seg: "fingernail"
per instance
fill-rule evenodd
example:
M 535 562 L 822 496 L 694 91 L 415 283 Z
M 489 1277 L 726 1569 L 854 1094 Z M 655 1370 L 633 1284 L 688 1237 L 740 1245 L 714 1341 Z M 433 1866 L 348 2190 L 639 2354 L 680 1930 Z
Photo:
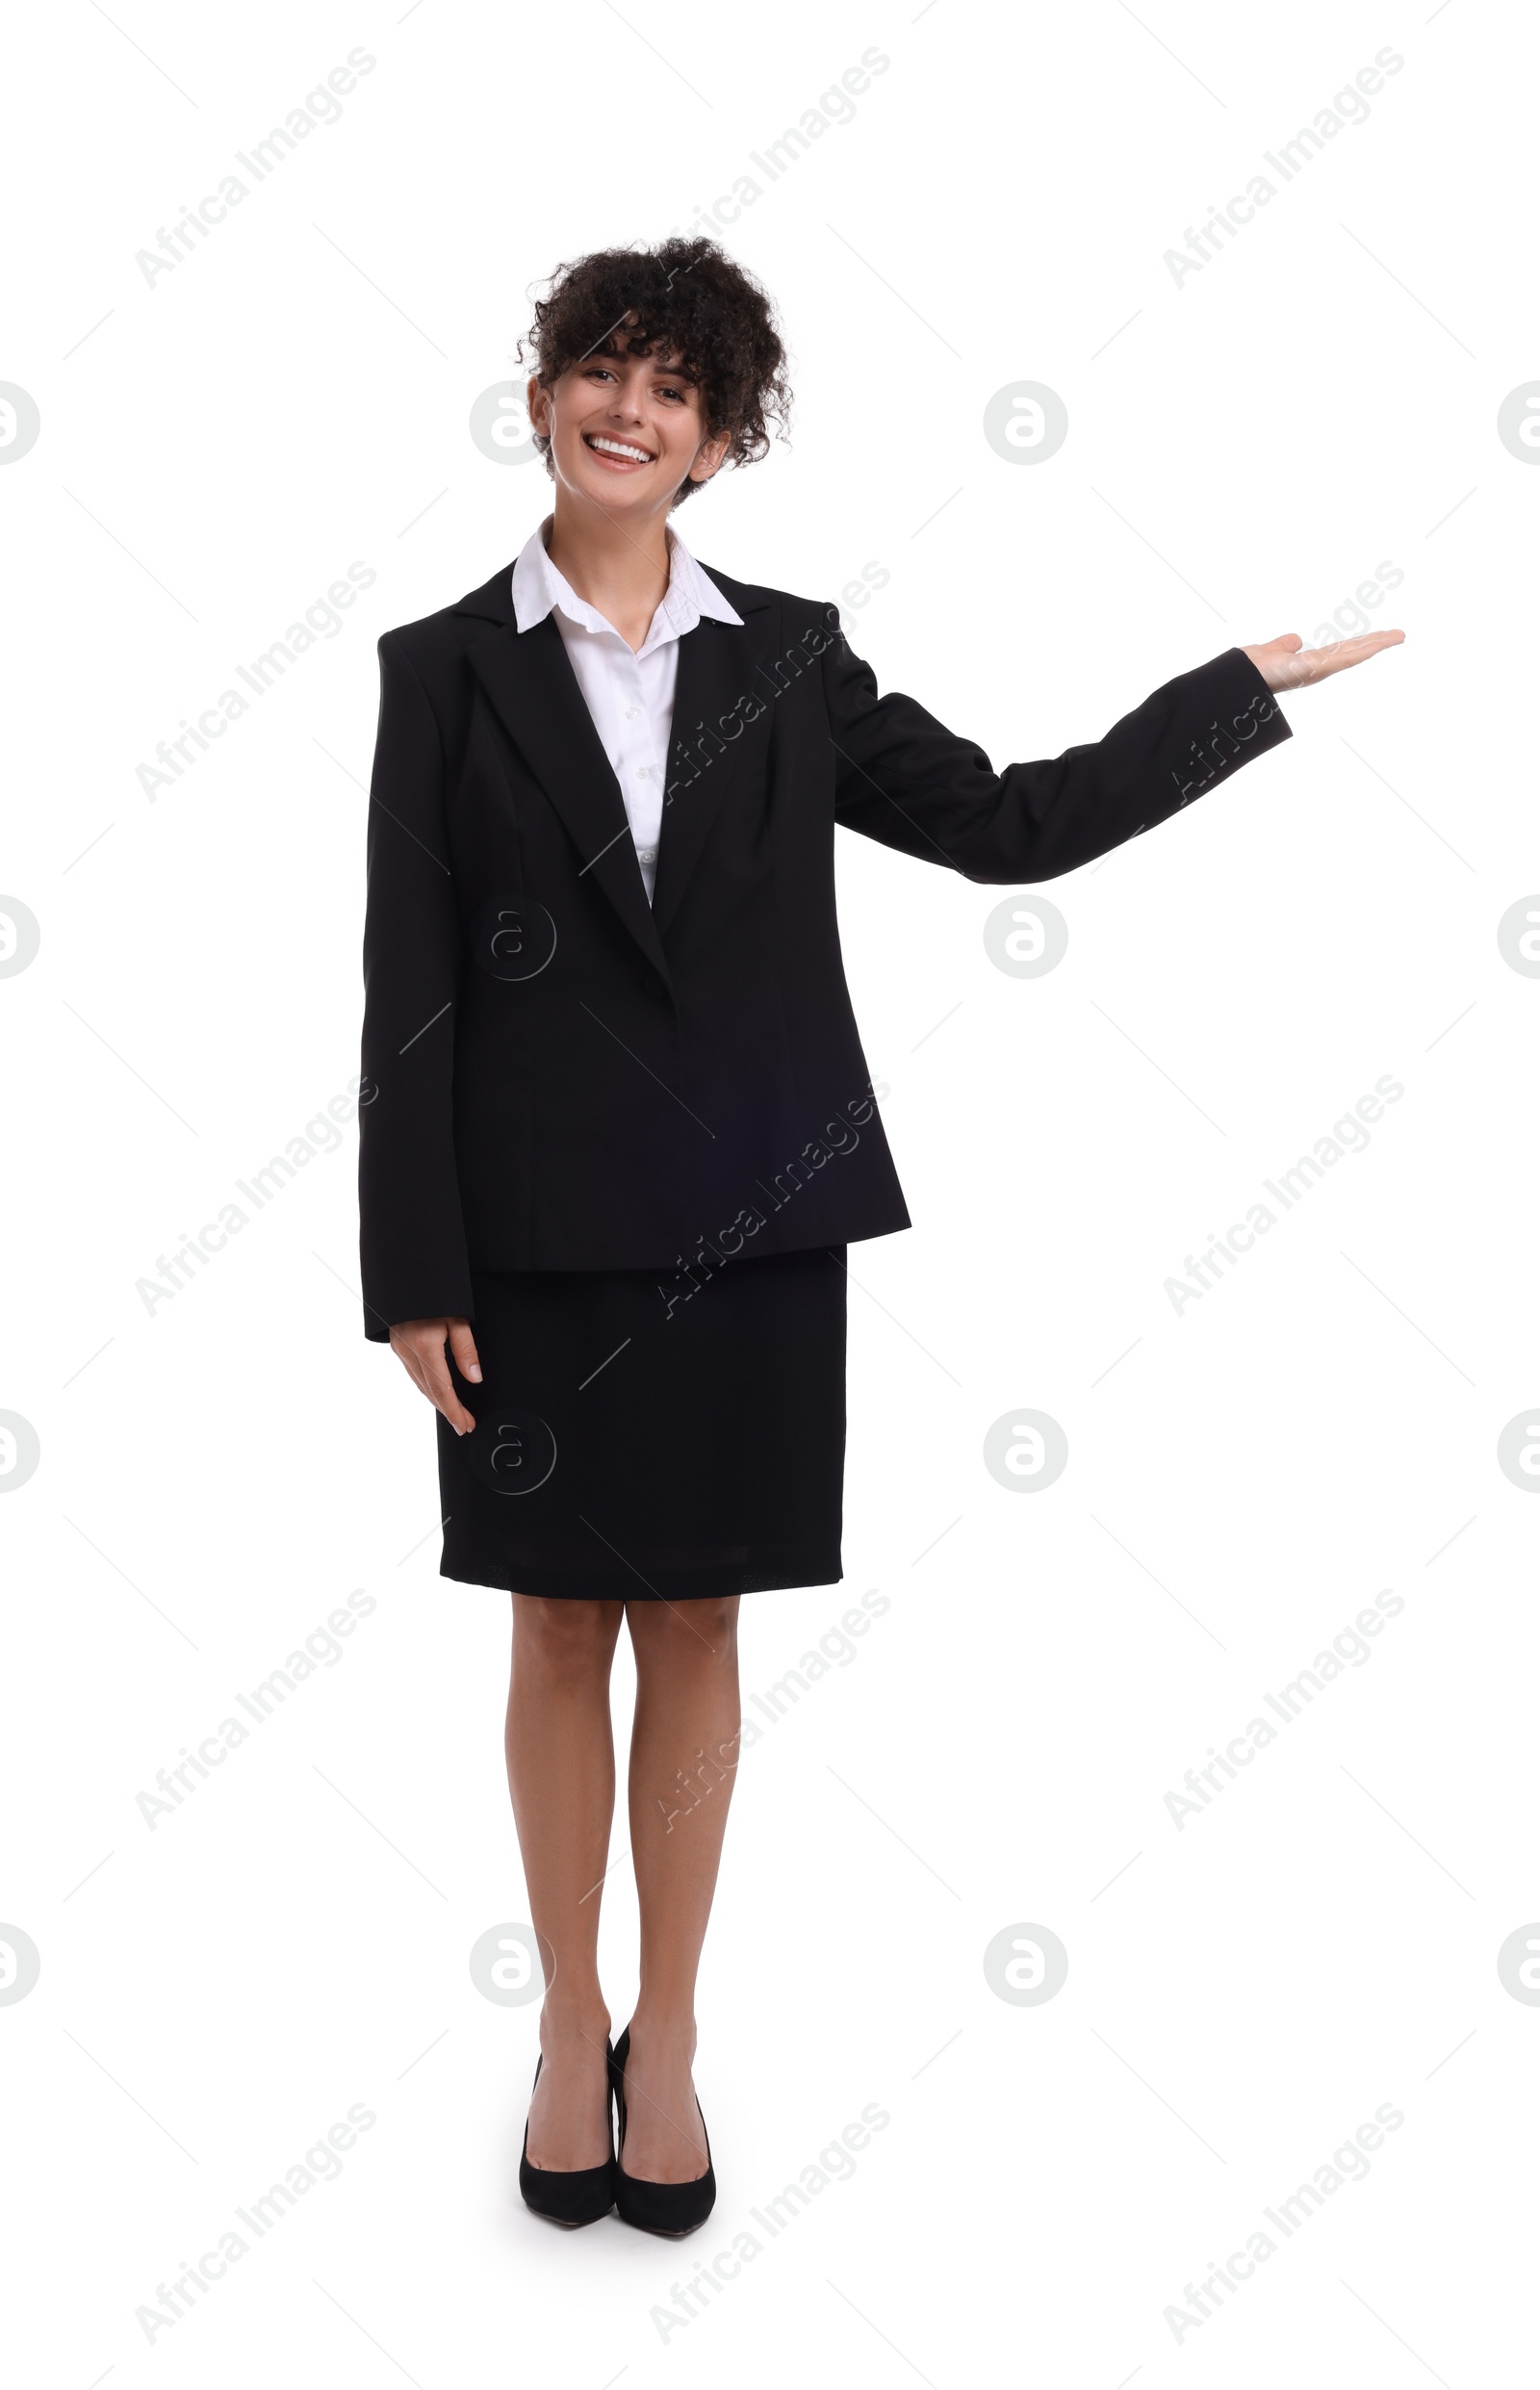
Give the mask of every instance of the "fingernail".
M 473 1363 L 466 1374 L 470 1381 L 480 1382 L 482 1377 L 482 1373 L 479 1365 Z

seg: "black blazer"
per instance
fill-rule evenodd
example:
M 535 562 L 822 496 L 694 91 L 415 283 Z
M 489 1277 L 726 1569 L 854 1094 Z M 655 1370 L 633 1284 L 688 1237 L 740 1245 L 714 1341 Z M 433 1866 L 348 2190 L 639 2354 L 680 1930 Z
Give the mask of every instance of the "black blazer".
M 841 633 L 837 607 L 710 573 L 744 626 L 705 619 L 681 640 L 654 902 L 649 907 L 620 792 L 551 616 L 522 635 L 513 622 L 510 563 L 458 603 L 380 638 L 382 691 L 369 820 L 359 1177 L 366 1334 L 382 1342 L 393 1322 L 475 1313 L 472 1272 L 682 1267 L 884 1235 L 911 1224 L 872 1092 L 843 972 L 834 899 L 835 823 L 979 883 L 1021 886 L 1063 875 L 1168 817 L 1291 732 L 1258 671 L 1236 647 L 1163 685 L 1098 742 L 1002 771 L 904 694 L 884 695 Z

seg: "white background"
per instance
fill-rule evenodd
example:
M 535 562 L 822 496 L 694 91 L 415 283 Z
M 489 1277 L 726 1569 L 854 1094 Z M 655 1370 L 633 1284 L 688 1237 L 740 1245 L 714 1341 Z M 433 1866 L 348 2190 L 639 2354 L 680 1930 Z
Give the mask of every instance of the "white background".
M 1534 982 L 1503 962 L 1496 924 L 1538 885 L 1530 730 L 1535 473 L 1498 441 L 1500 401 L 1539 369 L 1531 289 L 1533 29 L 1469 6 L 1035 8 L 512 11 L 448 0 L 244 11 L 70 0 L 12 27 L 10 298 L 0 373 L 38 401 L 41 437 L 0 475 L 8 548 L 5 889 L 41 923 L 38 961 L 0 986 L 8 1061 L 8 1318 L 0 1403 L 36 1427 L 41 1465 L 6 1502 L 3 1917 L 41 1951 L 38 1988 L 0 2013 L 19 2378 L 59 2390 L 99 2383 L 882 2382 L 1494 2383 L 1530 2335 L 1536 2014 L 1499 1982 L 1499 1945 L 1535 1916 L 1533 1503 L 1497 1466 L 1497 1437 L 1536 1391 Z M 482 1931 L 527 1915 L 502 1771 L 507 1596 L 439 1580 L 431 1421 L 394 1359 L 360 1333 L 352 1129 L 151 1315 L 135 1288 L 357 1071 L 364 828 L 381 630 L 443 606 L 511 558 L 550 501 L 543 468 L 492 463 L 467 435 L 474 399 L 507 373 L 534 283 L 586 247 L 686 228 L 746 171 L 763 190 L 724 236 L 783 309 L 798 402 L 792 446 L 689 502 L 678 527 L 707 567 L 827 600 L 872 560 L 891 575 L 850 632 L 879 673 L 1004 761 L 1095 738 L 1158 682 L 1233 644 L 1316 627 L 1388 561 L 1405 647 L 1285 704 L 1295 739 L 1167 826 L 1046 890 L 1069 921 L 1068 955 L 1040 980 L 998 971 L 982 928 L 1001 895 L 847 837 L 838 861 L 849 975 L 915 1228 L 854 1249 L 845 1584 L 745 1602 L 744 1689 L 763 1692 L 870 1586 L 891 1606 L 744 1759 L 703 1984 L 699 2081 L 722 2188 L 716 2215 L 681 2249 L 605 2223 L 564 2237 L 525 2213 L 514 2181 L 538 2016 L 481 1998 L 466 1963 Z M 358 1585 L 377 1604 L 344 1651 L 152 1832 L 135 1800 Z M 152 803 L 136 773 L 356 559 L 377 576 L 342 626 Z M 357 2101 L 378 2120 L 345 2164 L 153 2342 L 135 2314 Z M 1177 1314 L 1164 1285 L 1386 1073 L 1405 1094 L 1220 1284 Z M 1405 1607 L 1296 1723 L 1179 1831 L 1165 1800 L 1385 1586 Z M 347 100 L 181 264 L 150 284 L 135 258 L 357 46 L 376 62 Z M 1388 45 L 1404 65 L 1217 258 L 1177 284 L 1163 257 Z M 1166 2312 L 1387 2101 L 1405 2121 L 1208 2321 L 1175 2334 Z M 1014 375 L 1059 391 L 1071 427 L 1057 457 L 1023 468 L 985 443 L 984 406 Z M 1070 1464 L 1051 1489 L 1011 1494 L 983 1466 L 986 1430 L 1023 1404 L 1064 1425 Z M 985 1981 L 985 1945 L 1024 1921 L 1063 1939 L 1069 1978 L 1047 2005 L 1010 2005 Z M 891 2122 L 774 2241 L 748 2221 L 872 2101 Z M 873 46 L 889 65 L 773 186 L 747 164 Z M 633 1996 L 634 1902 L 625 1863 L 605 1895 L 604 1981 L 618 2025 Z M 747 2227 L 763 2249 L 687 2324 L 652 2312 Z

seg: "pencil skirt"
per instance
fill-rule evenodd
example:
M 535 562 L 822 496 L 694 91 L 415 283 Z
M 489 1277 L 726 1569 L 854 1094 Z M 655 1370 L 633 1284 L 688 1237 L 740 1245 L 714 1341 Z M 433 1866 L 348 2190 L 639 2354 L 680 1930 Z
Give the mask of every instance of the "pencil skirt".
M 844 1246 L 756 1258 L 743 1255 L 709 1270 L 473 1273 L 474 1331 L 482 1384 L 450 1375 L 476 1426 L 462 1437 L 437 1416 L 443 1577 L 554 1599 L 683 1600 L 840 1581 L 845 1436 L 846 1273 Z

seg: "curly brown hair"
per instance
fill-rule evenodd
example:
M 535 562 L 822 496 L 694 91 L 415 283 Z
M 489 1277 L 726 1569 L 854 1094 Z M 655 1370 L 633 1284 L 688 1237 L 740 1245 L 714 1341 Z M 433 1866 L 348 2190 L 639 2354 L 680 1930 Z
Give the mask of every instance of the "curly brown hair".
M 591 354 L 679 354 L 680 374 L 699 386 L 704 436 L 731 435 L 725 463 L 740 465 L 760 459 L 768 450 L 770 423 L 784 440 L 791 407 L 787 362 L 771 298 L 751 275 L 711 240 L 672 236 L 657 244 L 602 249 L 557 267 L 535 304 L 534 321 L 518 346 L 521 363 L 528 348 L 539 382 L 548 390 L 565 371 Z M 536 433 L 533 441 L 553 478 L 549 437 Z M 685 478 L 671 503 L 677 506 L 702 484 Z

